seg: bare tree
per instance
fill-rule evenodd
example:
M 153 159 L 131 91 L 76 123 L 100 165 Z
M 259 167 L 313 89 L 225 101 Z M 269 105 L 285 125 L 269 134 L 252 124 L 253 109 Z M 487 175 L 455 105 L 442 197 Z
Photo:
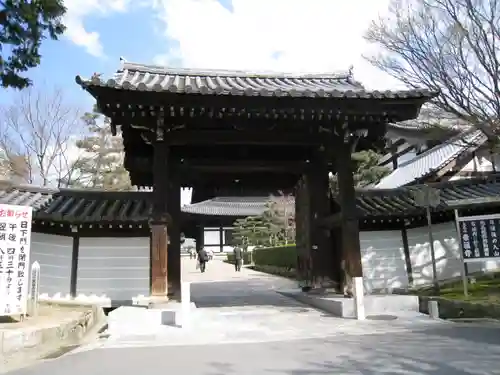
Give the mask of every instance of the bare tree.
M 275 233 L 280 241 L 281 241 L 285 244 L 293 243 L 295 240 L 295 214 L 294 199 L 293 195 L 285 193 L 279 190 L 278 195 L 271 195 L 267 205 L 269 209 L 265 212 L 270 216 L 271 231 Z
M 70 175 L 74 159 L 78 157 L 76 150 L 72 149 L 74 143 L 73 137 L 83 129 L 79 111 L 65 102 L 63 92 L 57 89 L 43 91 L 32 88 L 18 92 L 11 104 L 0 107 L 0 159 L 7 176 L 11 178 L 16 178 L 22 182 L 44 186 L 51 185 L 60 185 L 62 181 L 67 181 Z
M 500 0 L 392 0 L 388 16 L 372 23 L 366 35 L 368 41 L 381 47 L 381 51 L 378 55 L 366 57 L 371 63 L 410 87 L 426 86 L 433 89 L 439 89 L 442 93 L 433 100 L 433 104 L 439 109 L 471 124 L 484 132 L 490 141 L 496 143 L 500 128 L 498 123 L 500 112 L 499 54 L 500 36 Z

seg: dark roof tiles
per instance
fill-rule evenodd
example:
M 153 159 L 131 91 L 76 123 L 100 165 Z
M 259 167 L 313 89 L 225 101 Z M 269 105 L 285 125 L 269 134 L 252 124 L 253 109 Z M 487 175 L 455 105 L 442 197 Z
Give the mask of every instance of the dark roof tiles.
M 54 194 L 51 202 L 43 207 L 40 208 L 36 217 L 40 219 L 48 219 L 72 222 L 82 222 L 86 223 L 95 222 L 147 222 L 153 209 L 150 201 L 151 193 L 147 192 L 87 192 L 66 190 L 62 192 Z
M 53 190 L 42 188 L 36 188 L 31 186 L 27 187 L 20 186 L 18 187 L 14 187 L 10 186 L 0 187 L 0 204 L 16 205 L 33 207 L 34 209 L 38 209 L 44 205 L 51 200 L 52 196 Z
M 215 198 L 183 207 L 183 212 L 194 214 L 224 216 L 239 216 L 244 217 L 261 215 L 266 209 L 266 204 L 270 197 L 217 197 Z
M 420 90 L 392 91 L 368 91 L 358 82 L 352 79 L 351 74 L 304 74 L 262 73 L 241 71 L 211 70 L 177 69 L 125 62 L 111 79 L 104 80 L 99 76 L 95 75 L 90 79 L 85 79 L 79 76 L 76 77 L 76 82 L 83 87 L 92 86 L 99 86 L 129 90 L 166 92 L 177 93 L 211 95 L 269 96 L 318 97 L 349 98 L 429 98 L 438 94 L 425 89 Z
M 54 190 L 14 187 L 4 190 L 0 187 L 0 203 L 9 204 L 29 205 L 33 207 L 35 219 L 61 221 L 72 223 L 145 223 L 149 220 L 152 210 L 152 192 L 113 192 L 74 190 Z M 415 186 L 392 189 L 358 189 L 356 198 L 359 216 L 365 218 L 411 217 L 424 214 L 424 209 L 415 205 L 412 192 L 420 186 Z M 181 211 L 187 214 L 241 217 L 260 215 L 265 211 L 269 197 L 219 197 L 182 207 Z M 440 190 L 441 203 L 437 210 L 448 211 L 452 209 L 446 202 L 466 199 L 495 198 L 500 196 L 500 174 L 486 179 L 480 178 L 445 182 L 427 185 Z
M 413 198 L 413 190 L 422 186 L 416 185 L 414 186 L 395 189 L 358 189 L 356 200 L 359 216 L 365 218 L 410 217 L 425 214 L 424 208 L 417 206 Z M 270 199 L 267 197 L 220 197 L 186 206 L 183 211 L 187 213 L 203 215 L 232 216 L 253 216 L 261 214 L 266 210 L 266 202 Z M 500 197 L 500 175 L 493 180 L 476 179 L 452 181 L 427 185 L 440 190 L 441 205 L 436 208 L 441 211 L 448 211 L 452 209 L 445 202 L 466 199 Z

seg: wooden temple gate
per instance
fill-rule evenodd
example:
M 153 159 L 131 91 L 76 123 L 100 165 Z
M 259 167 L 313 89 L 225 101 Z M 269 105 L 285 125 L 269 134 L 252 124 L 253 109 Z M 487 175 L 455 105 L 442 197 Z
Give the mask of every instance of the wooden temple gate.
M 197 194 L 210 198 L 222 191 L 236 191 L 242 195 L 257 191 L 296 190 L 298 257 L 302 266 L 302 278 L 339 280 L 340 259 L 344 261 L 345 270 L 352 277 L 362 275 L 358 220 L 356 210 L 351 154 L 354 144 L 358 149 L 366 149 L 383 140 L 387 123 L 416 118 L 422 104 L 437 94 L 424 90 L 389 92 L 367 91 L 349 75 L 312 75 L 262 74 L 222 71 L 197 71 L 185 69 L 170 69 L 125 62 L 112 79 L 104 80 L 97 74 L 87 80 L 77 77 L 77 82 L 96 99 L 99 110 L 110 118 L 113 131 L 121 125 L 125 151 L 125 165 L 135 186 L 153 186 L 154 205 L 151 221 L 153 243 L 151 295 L 162 299 L 180 292 L 180 187 L 192 187 Z M 338 177 L 342 247 L 335 252 L 333 244 L 339 240 L 321 226 L 321 220 L 331 214 L 328 181 L 328 172 L 337 173 Z

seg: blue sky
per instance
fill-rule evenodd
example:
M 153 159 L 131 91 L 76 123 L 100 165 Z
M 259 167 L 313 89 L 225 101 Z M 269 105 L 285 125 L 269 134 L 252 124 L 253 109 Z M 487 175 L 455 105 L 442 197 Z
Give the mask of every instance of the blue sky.
M 353 0 L 349 2 L 337 0 L 101 0 L 65 0 L 68 10 L 65 22 L 68 29 L 66 35 L 58 41 L 46 41 L 42 46 L 42 64 L 29 72 L 35 87 L 45 87 L 56 86 L 63 89 L 68 100 L 88 111 L 92 106 L 92 98 L 77 86 L 74 79 L 77 74 L 88 77 L 97 72 L 109 76 L 118 68 L 120 56 L 124 56 L 128 61 L 197 68 L 218 68 L 285 71 L 319 71 L 328 72 L 346 70 L 353 64 L 355 76 L 369 86 L 380 87 L 395 84 L 366 63 L 360 56 L 368 50 L 362 36 L 371 20 L 386 9 L 388 0 Z M 13 90 L 4 90 L 0 95 L 0 102 L 7 102 L 13 98 Z
M 35 88 L 41 86 L 45 87 L 56 86 L 63 89 L 69 100 L 82 107 L 92 108 L 92 98 L 77 86 L 75 82 L 75 75 L 90 76 L 95 72 L 103 73 L 107 76 L 111 75 L 119 66 L 119 56 L 127 56 L 128 60 L 152 63 L 154 57 L 158 52 L 158 46 L 165 43 L 165 39 L 154 31 L 155 23 L 148 8 L 137 8 L 132 12 L 111 14 L 105 17 L 98 15 L 85 18 L 85 27 L 99 32 L 101 42 L 105 49 L 105 55 L 97 57 L 89 54 L 86 49 L 77 45 L 67 37 L 63 37 L 56 41 L 46 40 L 42 47 L 42 61 L 40 66 L 29 71 L 28 76 L 33 80 Z M 7 100 L 12 96 L 15 90 L 9 90 L 0 96 L 0 101 Z M 148 22 L 137 22 L 143 20 Z
M 27 74 L 33 80 L 35 89 L 48 92 L 53 87 L 63 90 L 66 104 L 82 111 L 92 110 L 93 98 L 75 83 L 75 76 L 90 77 L 94 72 L 102 73 L 104 78 L 109 77 L 120 67 L 120 56 L 131 62 L 177 67 L 263 71 L 332 73 L 346 71 L 353 65 L 355 78 L 364 83 L 367 88 L 380 89 L 397 88 L 399 84 L 367 63 L 361 55 L 377 52 L 362 39 L 371 21 L 387 10 L 389 0 L 241 0 L 65 0 L 67 11 L 64 20 L 67 29 L 60 41 L 45 41 L 42 47 L 42 64 Z M 0 90 L 0 105 L 14 100 L 17 92 L 13 90 Z M 189 202 L 189 190 L 182 193 L 183 204 Z

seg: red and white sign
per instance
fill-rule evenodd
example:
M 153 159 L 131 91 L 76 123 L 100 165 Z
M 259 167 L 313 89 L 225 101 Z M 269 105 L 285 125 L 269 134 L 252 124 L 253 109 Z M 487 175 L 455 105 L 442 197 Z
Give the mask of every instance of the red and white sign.
M 32 207 L 0 204 L 0 316 L 5 316 L 26 314 L 28 297 L 30 270 L 29 272 L 30 258 L 31 228 L 32 218 Z

